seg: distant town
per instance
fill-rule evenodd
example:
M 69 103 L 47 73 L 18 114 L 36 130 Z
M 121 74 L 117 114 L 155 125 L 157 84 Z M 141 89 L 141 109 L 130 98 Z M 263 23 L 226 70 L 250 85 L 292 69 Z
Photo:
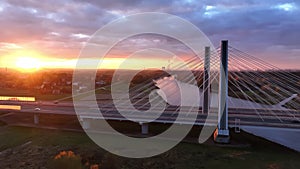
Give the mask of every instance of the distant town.
M 98 70 L 95 78 L 87 76 L 85 78 L 87 83 L 75 82 L 72 81 L 73 75 L 73 70 L 69 69 L 47 69 L 29 73 L 20 72 L 12 69 L 0 69 L 1 82 L 0 85 L 0 95 L 8 94 L 17 96 L 21 94 L 25 96 L 56 95 L 56 98 L 67 96 L 72 94 L 72 88 L 79 92 L 84 92 L 88 90 L 90 84 L 94 83 L 89 80 L 94 80 L 95 89 L 107 86 L 111 85 L 112 77 L 114 74 L 115 70 Z M 256 77 L 257 85 L 261 89 L 266 91 L 272 90 L 280 93 L 286 96 L 285 92 L 279 91 L 278 85 L 270 82 L 276 80 L 277 76 L 267 76 L 273 73 L 269 70 L 264 72 L 258 71 L 244 72 L 246 71 L 237 72 L 241 74 L 245 73 L 260 74 L 270 79 L 267 80 L 263 78 Z M 171 75 L 162 69 L 152 70 L 145 70 L 138 73 L 131 81 L 131 86 L 142 83 L 147 83 L 152 80 Z M 233 83 L 242 80 L 240 75 L 239 78 L 234 71 L 229 73 L 229 86 L 235 92 L 234 95 L 230 89 L 228 94 L 232 96 L 238 94 L 239 97 L 243 98 L 243 94 L 238 92 L 239 91 Z M 118 80 L 126 79 L 130 72 L 130 70 L 125 70 L 115 78 Z M 200 87 L 203 82 L 202 76 L 196 76 L 202 73 L 201 71 L 193 71 L 197 82 Z M 285 70 L 296 76 L 300 76 L 300 71 L 294 70 Z M 177 70 L 172 73 L 180 77 L 181 72 Z M 300 80 L 295 84 L 287 84 L 296 87 L 300 85 Z M 7 92 L 10 90 L 19 91 L 17 92 Z M 295 101 L 299 102 L 300 101 L 299 97 Z M 252 97 L 255 101 L 255 96 Z M 252 90 L 256 90 L 254 87 Z

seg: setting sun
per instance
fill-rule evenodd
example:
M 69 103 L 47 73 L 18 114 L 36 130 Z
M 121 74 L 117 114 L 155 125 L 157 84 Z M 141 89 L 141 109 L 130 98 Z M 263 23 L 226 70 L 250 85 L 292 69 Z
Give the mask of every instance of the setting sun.
M 16 66 L 17 68 L 22 70 L 23 71 L 34 71 L 38 70 L 41 66 L 41 64 L 39 60 L 35 58 L 29 57 L 22 57 L 18 58 L 16 62 Z

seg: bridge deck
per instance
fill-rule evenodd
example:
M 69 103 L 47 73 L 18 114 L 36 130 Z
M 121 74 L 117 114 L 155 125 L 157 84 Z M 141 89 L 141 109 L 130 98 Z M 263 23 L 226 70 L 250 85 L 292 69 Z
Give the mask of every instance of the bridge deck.
M 235 127 L 237 118 L 240 122 L 237 124 L 240 126 L 267 126 L 287 128 L 300 128 L 300 122 L 295 119 L 300 118 L 300 111 L 292 110 L 286 111 L 288 110 L 266 110 L 262 109 L 255 110 L 240 108 L 241 109 L 236 108 L 232 109 L 229 109 L 229 127 Z M 19 111 L 13 110 L 9 110 L 9 111 L 17 113 L 46 114 L 79 116 L 81 118 L 96 119 L 117 120 L 124 121 L 128 120 L 118 112 L 115 107 L 111 104 L 100 105 L 100 107 L 80 106 L 80 109 L 85 110 L 80 114 L 76 114 L 74 108 L 73 104 L 70 102 L 55 104 L 52 102 L 41 102 L 40 104 L 32 103 L 26 103 L 17 103 L 23 108 Z M 183 113 L 184 113 L 181 119 L 177 121 L 175 120 L 178 116 L 178 111 L 179 107 L 172 106 L 168 106 L 164 112 L 156 119 L 152 121 L 151 119 L 158 113 L 154 112 L 148 112 L 147 114 L 135 112 L 125 106 L 123 107 L 124 114 L 137 122 L 142 122 L 150 120 L 150 121 L 158 123 L 172 123 L 198 125 L 210 125 L 217 126 L 217 114 L 216 110 L 211 111 L 210 115 L 206 114 L 202 114 L 201 108 L 197 110 L 189 111 L 189 107 L 181 107 Z M 100 108 L 102 115 L 99 115 L 98 110 Z M 148 110 L 145 106 L 140 110 Z M 34 109 L 38 107 L 41 109 L 38 112 L 36 109 Z M 197 117 L 195 121 L 195 119 L 195 112 Z M 8 111 L 6 110 L 0 110 L 1 111 Z M 207 121 L 206 119 L 209 117 Z

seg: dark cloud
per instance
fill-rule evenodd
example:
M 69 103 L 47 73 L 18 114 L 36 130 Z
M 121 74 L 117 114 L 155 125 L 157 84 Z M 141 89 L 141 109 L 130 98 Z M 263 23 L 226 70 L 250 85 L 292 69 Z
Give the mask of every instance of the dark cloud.
M 46 1 L 28 0 L 29 1 L 8 0 L 0 2 L 0 17 L 1 31 L 0 42 L 20 44 L 29 43 L 32 45 L 37 45 L 55 56 L 60 57 L 64 51 L 68 51 L 70 58 L 72 51 L 75 58 L 79 52 L 82 45 L 87 39 L 86 37 L 91 35 L 102 26 L 109 22 L 122 16 L 142 12 L 154 11 L 171 13 L 187 19 L 198 27 L 217 45 L 221 39 L 229 39 L 232 45 L 242 49 L 250 51 L 256 54 L 262 53 L 265 55 L 273 53 L 269 49 L 276 49 L 277 55 L 292 50 L 292 58 L 300 63 L 299 59 L 295 56 L 300 54 L 299 50 L 300 48 L 300 21 L 298 17 L 300 14 L 300 1 L 286 0 L 271 1 L 267 0 L 226 0 L 222 1 L 214 0 L 205 0 L 201 1 L 193 0 L 155 0 L 151 1 L 143 0 L 130 0 L 126 1 L 112 0 L 108 1 L 88 0 L 84 1 L 76 0 Z

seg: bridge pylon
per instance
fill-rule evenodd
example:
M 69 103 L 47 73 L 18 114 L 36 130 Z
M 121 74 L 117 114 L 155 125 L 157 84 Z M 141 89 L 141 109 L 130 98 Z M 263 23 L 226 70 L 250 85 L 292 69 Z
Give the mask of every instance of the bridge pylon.
M 205 47 L 205 51 L 204 68 L 203 85 L 203 98 L 202 113 L 205 114 L 209 113 L 210 101 L 210 69 L 210 47 Z
M 214 141 L 218 143 L 228 143 L 230 142 L 230 138 L 228 126 L 228 75 L 228 41 L 224 39 L 221 43 L 220 71 L 219 80 L 219 96 L 218 117 L 218 126 L 214 133 Z

